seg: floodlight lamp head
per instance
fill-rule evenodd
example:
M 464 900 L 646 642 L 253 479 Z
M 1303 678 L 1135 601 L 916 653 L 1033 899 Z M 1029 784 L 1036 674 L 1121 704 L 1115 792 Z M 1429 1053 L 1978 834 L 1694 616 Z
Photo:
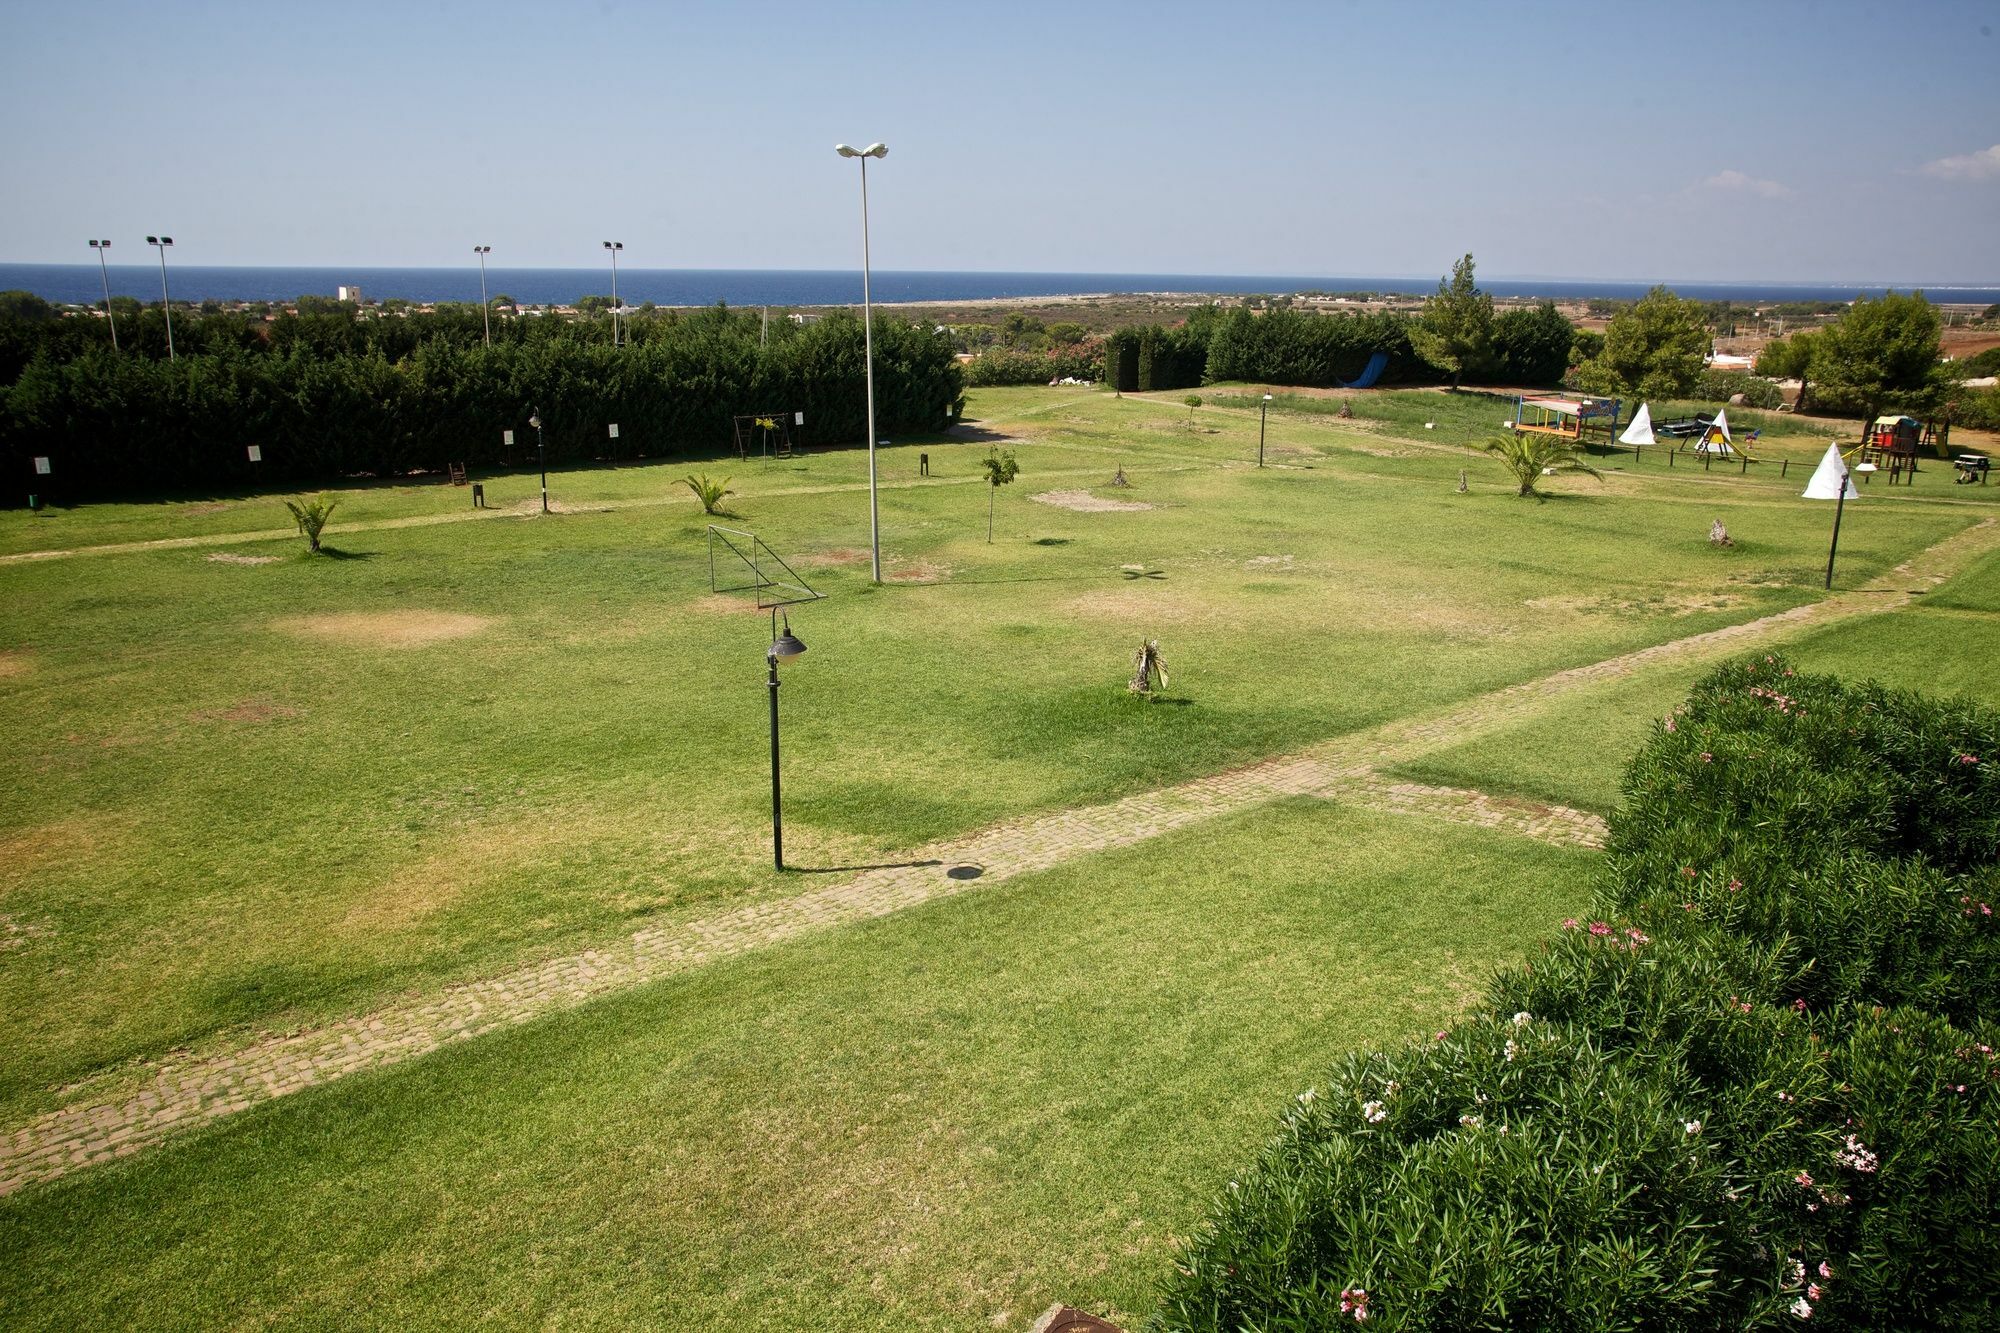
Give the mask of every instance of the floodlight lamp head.
M 861 152 L 862 157 L 885 158 L 887 150 L 886 145 L 880 142 L 875 142 Z
M 157 236 L 149 235 L 145 238 L 147 243 L 156 245 L 159 244 L 159 239 Z
M 836 145 L 836 152 L 841 156 L 845 158 L 852 158 L 860 156 L 860 153 L 849 145 L 843 143 Z

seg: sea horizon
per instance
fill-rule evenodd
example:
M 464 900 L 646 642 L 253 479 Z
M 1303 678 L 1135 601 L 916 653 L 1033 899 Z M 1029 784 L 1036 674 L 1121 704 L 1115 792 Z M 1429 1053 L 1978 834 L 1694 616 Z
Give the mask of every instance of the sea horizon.
M 930 270 L 883 270 L 872 273 L 872 296 L 877 303 L 945 304 L 974 301 L 1137 294 L 1280 295 L 1309 291 L 1425 294 L 1439 279 L 1418 275 L 1236 275 L 1140 273 L 1060 273 Z M 180 265 L 168 261 L 167 280 L 174 301 L 291 301 L 302 295 L 333 296 L 338 286 L 359 287 L 367 300 L 398 299 L 421 303 L 481 300 L 478 267 L 355 265 L 270 266 Z M 1943 304 L 2000 304 L 2000 283 L 1873 281 L 1730 281 L 1660 278 L 1601 279 L 1527 275 L 1481 278 L 1481 287 L 1498 298 L 1632 299 L 1661 284 L 1691 299 L 1749 302 L 1842 301 L 1894 291 L 1921 290 Z M 860 304 L 862 293 L 859 269 L 634 269 L 620 270 L 617 293 L 626 304 L 816 307 Z M 0 263 L 0 290 L 25 290 L 57 303 L 87 305 L 102 301 L 106 276 L 113 294 L 151 302 L 159 298 L 161 274 L 157 264 L 92 265 Z M 567 305 L 586 295 L 610 295 L 609 268 L 488 268 L 485 291 L 531 305 Z

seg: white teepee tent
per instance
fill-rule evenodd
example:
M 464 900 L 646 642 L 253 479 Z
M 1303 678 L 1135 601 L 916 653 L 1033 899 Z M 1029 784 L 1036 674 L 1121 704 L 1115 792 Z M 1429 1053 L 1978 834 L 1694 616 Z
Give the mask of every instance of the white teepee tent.
M 1802 494 L 1803 498 L 1819 500 L 1842 500 L 1846 498 L 1860 498 L 1859 492 L 1855 489 L 1851 473 L 1841 458 L 1837 444 L 1830 444 Z
M 1656 443 L 1651 424 L 1649 405 L 1643 402 L 1639 409 L 1626 429 L 1619 437 L 1620 442 L 1634 446 L 1651 445 Z

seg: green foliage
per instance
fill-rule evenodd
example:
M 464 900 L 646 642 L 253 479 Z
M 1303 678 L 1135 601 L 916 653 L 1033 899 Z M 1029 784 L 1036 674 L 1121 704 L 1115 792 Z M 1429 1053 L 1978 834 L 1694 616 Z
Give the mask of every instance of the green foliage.
M 1954 366 L 1954 370 L 1961 379 L 1980 378 L 2000 375 L 2000 346 L 1989 348 L 1959 362 Z
M 1559 384 L 1570 365 L 1578 330 L 1549 300 L 1530 308 L 1513 308 L 1493 319 L 1488 362 L 1481 369 L 1491 373 L 1496 383 L 1512 385 L 1551 386 Z
M 1104 370 L 1105 348 L 1096 339 L 1089 339 L 1038 351 L 994 347 L 975 356 L 965 368 L 965 382 L 970 388 L 1030 384 L 1046 384 L 1069 378 L 1093 381 L 1102 377 Z
M 1538 482 L 1545 474 L 1579 472 L 1601 480 L 1601 473 L 1588 463 L 1575 443 L 1564 437 L 1528 431 L 1509 431 L 1503 435 L 1491 438 L 1485 446 L 1486 451 L 1496 455 L 1516 479 L 1521 497 L 1539 497 Z
M 1784 400 L 1782 390 L 1768 379 L 1738 371 L 1705 370 L 1697 381 L 1694 396 L 1706 402 L 1724 403 L 1740 393 L 1748 406 L 1764 410 L 1776 410 Z
M 1889 293 L 1878 299 L 1858 298 L 1845 315 L 1818 333 L 1811 365 L 1826 390 L 1841 394 L 1857 407 L 1864 431 L 1878 414 L 1892 405 L 1923 415 L 1939 406 L 1948 380 L 1939 363 L 1940 322 L 1936 309 L 1920 294 Z
M 695 495 L 705 514 L 713 515 L 724 512 L 719 508 L 724 498 L 735 493 L 727 487 L 730 479 L 726 477 L 718 481 L 713 480 L 705 474 L 695 474 L 682 479 L 682 483 Z
M 305 500 L 286 500 L 286 506 L 294 519 L 299 532 L 307 540 L 310 553 L 319 553 L 321 549 L 321 535 L 339 501 L 323 496 Z
M 376 328 L 407 323 L 336 315 L 284 316 L 266 326 L 270 342 L 255 349 L 232 342 L 248 327 L 229 315 L 178 322 L 179 360 L 167 362 L 159 313 L 120 328 L 121 339 L 142 348 L 157 336 L 161 354 L 112 354 L 99 327 L 70 358 L 35 355 L 0 403 L 0 461 L 21 471 L 33 455 L 52 455 L 86 493 L 99 495 L 251 484 L 304 483 L 353 474 L 398 475 L 461 461 L 484 467 L 505 466 L 502 430 L 526 431 L 527 403 L 542 403 L 550 463 L 595 458 L 610 420 L 657 451 L 727 444 L 733 415 L 780 401 L 806 413 L 801 444 L 858 443 L 866 439 L 863 332 L 860 320 L 842 312 L 803 327 L 786 324 L 761 342 L 758 319 L 717 309 L 631 323 L 632 344 L 614 350 L 605 330 L 557 319 L 519 320 L 537 331 L 483 342 L 477 306 L 441 324 L 458 329 L 405 347 Z M 882 318 L 875 325 L 876 410 L 883 431 L 940 430 L 962 400 L 964 378 L 946 339 L 900 319 Z M 263 447 L 263 472 L 254 474 L 244 455 L 248 443 Z
M 1447 375 L 1455 391 L 1464 372 L 1482 360 L 1493 335 L 1494 318 L 1492 297 L 1476 287 L 1473 256 L 1468 253 L 1455 263 L 1451 273 L 1440 280 L 1435 294 L 1426 299 L 1422 315 L 1410 333 L 1417 354 Z
M 993 539 L 994 504 L 999 486 L 1010 484 L 1018 475 L 1019 467 L 1013 452 L 989 449 L 989 453 L 981 463 L 989 484 L 989 544 Z
M 1655 286 L 1644 298 L 1614 314 L 1606 330 L 1603 350 L 1595 361 L 1579 369 L 1579 386 L 1593 391 L 1631 394 L 1650 399 L 1688 397 L 1701 375 L 1710 337 L 1700 303 L 1681 298 L 1663 286 Z
M 1206 379 L 1210 382 L 1235 381 L 1330 388 L 1359 375 L 1372 355 L 1380 351 L 1390 357 L 1389 379 L 1407 375 L 1416 358 L 1411 339 L 1413 324 L 1409 317 L 1380 312 L 1364 315 L 1303 313 L 1285 308 L 1258 315 L 1240 306 L 1216 319 L 1209 345 Z
M 1988 747 L 2000 736 L 2000 718 L 1962 706 L 1798 675 L 1777 657 L 1725 666 L 1706 679 L 1634 760 L 1598 921 L 1569 921 L 1527 969 L 1497 977 L 1474 1017 L 1420 1045 L 1350 1057 L 1295 1102 L 1253 1169 L 1231 1182 L 1167 1285 L 1159 1325 L 1166 1329 L 1324 1329 L 1366 1322 L 1397 1329 L 1539 1326 L 1624 1328 L 1980 1326 L 2000 1295 L 2000 1063 L 1991 1013 L 2000 993 L 2000 937 L 1988 912 L 2000 833 Z M 1846 823 L 1871 794 L 1912 800 Z

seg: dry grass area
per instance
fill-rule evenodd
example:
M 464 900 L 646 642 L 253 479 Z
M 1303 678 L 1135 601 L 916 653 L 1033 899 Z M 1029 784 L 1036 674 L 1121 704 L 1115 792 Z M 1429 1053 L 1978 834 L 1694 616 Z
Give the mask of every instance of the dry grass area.
M 1116 500 L 1096 496 L 1085 490 L 1060 490 L 1036 494 L 1029 498 L 1037 502 L 1079 512 L 1126 512 L 1150 510 L 1160 507 L 1146 502 Z
M 273 622 L 274 629 L 301 637 L 370 647 L 405 649 L 472 637 L 490 628 L 495 623 L 491 618 L 461 613 L 411 610 L 390 612 L 356 612 L 286 618 Z
M 26 675 L 33 669 L 32 660 L 28 653 L 20 650 L 0 649 L 0 678 L 11 678 Z
M 214 552 L 206 556 L 207 561 L 240 566 L 258 566 L 278 563 L 281 557 L 271 556 L 251 556 L 228 552 Z

